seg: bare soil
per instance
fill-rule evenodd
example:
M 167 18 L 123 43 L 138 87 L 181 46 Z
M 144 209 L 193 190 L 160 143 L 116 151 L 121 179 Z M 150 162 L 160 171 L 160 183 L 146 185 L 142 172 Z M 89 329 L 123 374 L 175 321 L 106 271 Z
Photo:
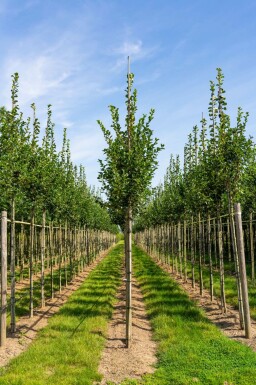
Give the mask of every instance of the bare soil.
M 153 373 L 155 369 L 154 366 L 157 361 L 155 354 L 156 352 L 156 345 L 152 338 L 152 333 L 149 321 L 147 318 L 144 304 L 142 294 L 138 285 L 133 277 L 132 284 L 132 294 L 133 298 L 132 309 L 132 341 L 129 349 L 126 348 L 125 333 L 125 282 L 121 286 L 117 297 L 118 301 L 114 307 L 113 317 L 109 325 L 107 341 L 102 357 L 99 368 L 99 372 L 104 376 L 102 381 L 98 384 L 106 385 L 108 381 L 118 384 L 127 378 L 138 378 L 147 373 Z
M 64 304 L 72 293 L 79 288 L 89 274 L 105 256 L 110 250 L 103 252 L 94 260 L 92 264 L 86 267 L 84 271 L 77 276 L 75 280 L 70 283 L 67 287 L 63 287 L 61 293 L 55 294 L 55 298 L 53 299 L 46 300 L 46 304 L 44 308 L 36 308 L 34 311 L 34 317 L 30 318 L 27 316 L 20 317 L 17 323 L 17 329 L 15 334 L 8 333 L 5 347 L 0 347 L 0 367 L 7 365 L 10 360 L 20 354 L 27 349 L 29 345 L 35 338 L 38 331 L 46 326 L 49 318 L 59 311 L 60 307 Z M 23 288 L 26 284 L 26 280 L 19 285 Z

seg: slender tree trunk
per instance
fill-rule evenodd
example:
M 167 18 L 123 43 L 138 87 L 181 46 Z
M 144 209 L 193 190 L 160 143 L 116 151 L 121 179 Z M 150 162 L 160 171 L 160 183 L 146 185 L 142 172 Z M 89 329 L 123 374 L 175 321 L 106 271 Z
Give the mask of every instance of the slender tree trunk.
M 127 244 L 126 249 L 126 338 L 127 348 L 131 347 L 130 346 L 131 341 L 132 337 L 132 210 L 130 206 L 127 211 L 127 217 L 126 230 L 127 234 L 126 239 Z
M 253 233 L 253 214 L 251 209 L 250 211 L 249 223 L 250 229 L 249 228 L 250 234 L 250 247 L 251 265 L 251 279 L 254 280 L 255 278 L 255 267 L 254 254 L 254 250 Z
M 217 270 L 218 265 L 217 248 L 217 236 L 216 221 L 214 217 L 213 222 L 213 237 L 214 249 L 215 263 L 215 267 Z
M 198 217 L 199 235 L 199 271 L 199 279 L 200 293 L 201 297 L 203 293 L 203 279 L 202 262 L 202 241 L 203 243 L 202 234 L 202 228 L 201 215 L 199 212 Z
M 195 286 L 195 273 L 194 269 L 195 263 L 195 257 L 194 240 L 194 232 L 193 215 L 191 218 L 191 257 L 192 275 L 192 288 L 196 287 Z
M 213 281 L 213 270 L 212 257 L 211 240 L 211 229 L 210 214 L 208 214 L 207 223 L 208 232 L 207 230 L 208 240 L 208 254 L 209 260 L 210 278 L 210 291 L 211 301 L 213 301 L 213 288 L 214 290 Z
M 7 212 L 2 210 L 1 215 L 1 309 L 0 332 L 0 346 L 4 346 L 6 343 L 6 332 L 7 310 Z
M 230 220 L 231 219 L 227 218 L 227 238 L 228 254 L 228 260 L 230 263 L 232 259 L 231 256 L 231 241 L 230 226 Z
M 226 307 L 225 286 L 225 277 L 224 268 L 223 249 L 222 230 L 222 223 L 219 212 L 218 210 L 218 238 L 219 256 L 219 260 L 220 280 L 220 284 L 221 302 L 222 310 L 225 314 L 227 310 Z
M 45 227 L 46 215 L 46 211 L 44 208 L 43 213 L 42 223 L 41 236 L 41 307 L 44 307 L 45 305 L 45 294 L 44 289 L 45 279 L 44 275 L 45 263 Z
M 187 282 L 187 229 L 186 220 L 184 220 L 183 233 L 183 249 L 184 265 L 184 281 Z
M 58 241 L 57 246 L 59 257 L 59 293 L 63 292 L 62 291 L 62 227 L 60 223 L 58 231 L 57 236 Z
M 24 265 L 24 243 L 25 239 L 24 228 L 24 224 L 21 224 L 20 242 L 20 281 L 24 280 L 23 279 Z M 23 217 L 22 220 L 23 222 Z
M 54 290 L 53 273 L 53 251 L 54 253 L 53 244 L 53 224 L 52 226 L 50 222 L 49 224 L 49 252 L 50 264 L 50 268 L 51 286 L 51 297 L 53 300 L 54 296 Z
M 16 282 L 15 269 L 15 204 L 14 197 L 11 202 L 11 222 L 10 247 L 11 267 L 10 265 L 11 275 L 11 333 L 15 333 L 16 331 L 15 307 L 15 286 Z
M 29 305 L 30 314 L 29 312 L 31 319 L 33 316 L 33 298 L 34 290 L 33 283 L 34 269 L 33 271 L 34 265 L 33 267 L 34 261 L 34 208 L 33 206 L 31 213 L 30 232 L 30 238 L 29 263 L 29 267 L 30 275 L 29 273 L 30 281 L 30 307 Z
M 180 276 L 182 279 L 183 271 L 182 264 L 182 260 L 181 243 L 181 224 L 179 220 L 177 230 L 178 250 L 179 266 L 179 270 Z
M 64 269 L 65 283 L 65 287 L 67 287 L 68 283 L 67 266 L 67 256 L 68 252 L 67 235 L 67 220 L 65 223 L 64 241 L 64 251 L 65 249 L 64 254 L 65 252 L 64 257 Z

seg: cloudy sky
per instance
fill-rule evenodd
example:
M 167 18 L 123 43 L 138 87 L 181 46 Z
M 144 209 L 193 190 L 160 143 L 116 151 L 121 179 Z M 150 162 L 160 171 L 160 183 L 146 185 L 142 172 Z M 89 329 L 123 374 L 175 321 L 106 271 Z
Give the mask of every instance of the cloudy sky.
M 248 135 L 255 136 L 256 114 L 256 2 L 252 0 L 129 0 L 0 0 L 0 105 L 10 105 L 11 74 L 18 72 L 20 76 L 19 105 L 26 115 L 30 114 L 30 104 L 35 101 L 42 128 L 45 124 L 47 104 L 53 104 L 53 119 L 56 125 L 56 140 L 60 147 L 63 127 L 67 127 L 70 140 L 73 162 L 85 165 L 88 182 L 97 186 L 98 160 L 102 155 L 104 140 L 96 119 L 102 120 L 106 125 L 110 124 L 108 105 L 113 104 L 120 108 L 121 114 L 124 110 L 124 90 L 126 86 L 127 56 L 131 56 L 131 69 L 135 76 L 135 86 L 138 91 L 139 114 L 146 113 L 153 107 L 156 111 L 152 127 L 166 148 L 159 157 L 159 167 L 154 180 L 155 185 L 162 179 L 171 154 L 181 154 L 188 134 L 194 125 L 199 123 L 203 111 L 206 117 L 209 99 L 209 81 L 215 79 L 217 66 L 223 69 L 229 111 L 234 122 L 238 105 L 250 112 Z

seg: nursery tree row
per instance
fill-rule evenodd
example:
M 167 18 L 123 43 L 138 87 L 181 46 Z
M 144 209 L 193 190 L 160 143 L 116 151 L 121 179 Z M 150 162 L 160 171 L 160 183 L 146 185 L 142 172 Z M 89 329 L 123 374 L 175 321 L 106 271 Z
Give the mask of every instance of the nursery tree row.
M 248 116 L 239 106 L 235 126 L 231 122 L 231 118 L 227 111 L 227 105 L 223 83 L 224 78 L 221 69 L 217 69 L 217 82 L 210 81 L 210 100 L 207 120 L 203 115 L 199 127 L 195 125 L 184 148 L 184 159 L 172 156 L 164 178 L 164 182 L 152 191 L 151 199 L 141 210 L 134 227 L 135 232 L 141 231 L 136 240 L 150 251 L 154 250 L 159 255 L 165 256 L 167 263 L 172 265 L 173 271 L 179 272 L 187 280 L 187 265 L 191 270 L 192 286 L 195 281 L 195 265 L 197 269 L 201 295 L 204 285 L 203 278 L 204 266 L 208 267 L 208 278 L 210 282 L 211 298 L 213 294 L 213 272 L 217 268 L 219 272 L 221 307 L 226 312 L 225 275 L 234 274 L 237 279 L 238 305 L 242 303 L 241 275 L 238 254 L 238 243 L 240 239 L 237 234 L 234 218 L 234 202 L 240 202 L 243 210 L 243 236 L 245 240 L 246 252 L 246 258 L 252 280 L 254 280 L 254 269 L 255 232 L 254 213 L 256 205 L 256 166 L 255 159 L 256 153 L 255 144 L 252 139 L 246 135 L 246 127 Z M 240 320 L 242 327 L 243 321 L 242 306 Z
M 68 224 L 84 226 L 91 228 L 114 231 L 118 229 L 112 226 L 108 213 L 100 197 L 87 185 L 84 166 L 78 167 L 71 162 L 70 143 L 67 137 L 66 129 L 64 128 L 62 148 L 59 152 L 56 148 L 55 136 L 51 105 L 48 106 L 46 127 L 42 129 L 38 119 L 35 104 L 31 105 L 32 118 L 24 119 L 23 114 L 20 110 L 18 100 L 18 76 L 16 72 L 12 78 L 12 86 L 11 95 L 12 107 L 10 111 L 3 106 L 0 110 L 0 186 L 1 190 L 0 203 L 1 210 L 6 209 L 10 215 L 20 220 L 35 217 L 41 224 L 42 211 L 46 211 L 47 219 L 56 223 L 68 221 Z
M 209 213 L 212 217 L 218 214 L 227 214 L 231 203 L 237 200 L 241 203 L 244 215 L 249 218 L 250 210 L 256 210 L 256 152 L 254 140 L 246 135 L 246 126 L 249 114 L 243 112 L 242 108 L 238 108 L 235 126 L 231 124 L 231 118 L 227 112 L 227 104 L 223 87 L 223 75 L 221 69 L 217 69 L 217 82 L 210 81 L 210 100 L 207 119 L 203 116 L 199 126 L 194 126 L 192 131 L 188 136 L 188 140 L 184 147 L 184 159 L 171 155 L 170 162 L 164 177 L 164 182 L 153 190 L 150 202 L 143 209 L 136 222 L 137 229 L 187 218 L 200 212 L 206 217 Z

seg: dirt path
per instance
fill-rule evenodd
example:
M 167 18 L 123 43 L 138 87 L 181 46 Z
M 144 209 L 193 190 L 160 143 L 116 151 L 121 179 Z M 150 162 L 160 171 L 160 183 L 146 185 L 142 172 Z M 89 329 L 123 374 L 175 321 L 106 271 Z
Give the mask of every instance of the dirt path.
M 101 253 L 94 261 L 91 265 L 86 267 L 84 272 L 80 273 L 76 278 L 75 281 L 68 285 L 68 287 L 63 287 L 61 294 L 56 294 L 54 299 L 50 299 L 46 301 L 46 306 L 43 308 L 35 309 L 33 318 L 29 318 L 28 316 L 20 317 L 17 323 L 17 329 L 16 333 L 7 335 L 6 346 L 0 348 L 0 366 L 5 366 L 10 360 L 24 351 L 35 338 L 38 331 L 46 326 L 50 317 L 55 314 L 66 301 L 73 292 L 79 288 L 89 274 L 106 255 L 110 250 Z
M 252 326 L 252 336 L 249 340 L 244 337 L 244 331 L 240 329 L 239 314 L 238 310 L 234 309 L 231 305 L 227 304 L 227 313 L 223 315 L 220 304 L 220 300 L 216 297 L 214 297 L 212 303 L 208 289 L 203 291 L 203 296 L 200 295 L 200 289 L 198 284 L 195 285 L 195 288 L 192 288 L 192 282 L 189 278 L 186 283 L 185 283 L 183 278 L 176 274 L 172 273 L 170 268 L 168 265 L 158 262 L 158 265 L 171 275 L 171 277 L 178 282 L 181 287 L 186 291 L 190 298 L 197 303 L 197 305 L 203 308 L 208 319 L 213 323 L 227 336 L 232 339 L 234 339 L 252 348 L 252 350 L 256 351 L 256 322 L 253 320 L 251 320 Z
M 118 384 L 126 378 L 139 378 L 144 374 L 154 372 L 154 366 L 157 360 L 155 355 L 156 349 L 156 344 L 152 340 L 152 334 L 150 325 L 146 315 L 145 307 L 143 302 L 143 298 L 139 286 L 133 277 L 132 284 L 133 301 L 132 306 L 133 311 L 132 334 L 132 342 L 129 350 L 125 346 L 125 283 L 123 283 L 117 296 L 118 301 L 114 308 L 113 316 L 108 328 L 108 336 L 105 349 L 102 356 L 101 362 L 99 367 L 99 371 L 104 377 L 99 385 L 106 385 L 108 380 Z

